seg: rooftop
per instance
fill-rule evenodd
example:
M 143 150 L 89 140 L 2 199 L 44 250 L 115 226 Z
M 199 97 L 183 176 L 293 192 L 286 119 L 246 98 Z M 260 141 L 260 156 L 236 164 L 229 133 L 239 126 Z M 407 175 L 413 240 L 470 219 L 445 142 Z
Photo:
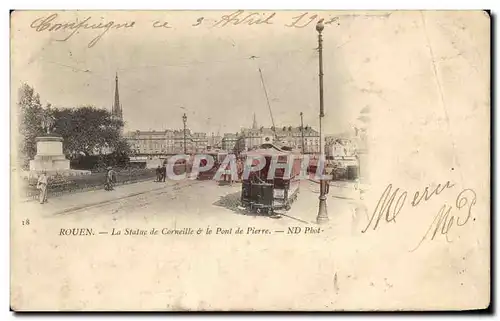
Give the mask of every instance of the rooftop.
M 284 126 L 282 127 L 276 127 L 274 131 L 272 127 L 260 127 L 259 129 L 245 128 L 241 129 L 242 134 L 246 135 L 259 134 L 270 135 L 274 135 L 275 131 L 277 135 L 290 134 L 301 134 L 302 132 L 300 125 L 296 127 L 290 126 Z M 306 125 L 303 131 L 306 134 L 317 134 L 318 132 L 310 126 Z

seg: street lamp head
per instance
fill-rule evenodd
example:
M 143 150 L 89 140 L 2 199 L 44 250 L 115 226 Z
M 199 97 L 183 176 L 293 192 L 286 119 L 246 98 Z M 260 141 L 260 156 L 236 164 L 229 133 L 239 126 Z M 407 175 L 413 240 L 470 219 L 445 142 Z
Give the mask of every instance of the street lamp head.
M 317 23 L 316 28 L 317 32 L 320 33 L 324 30 L 324 25 L 323 23 L 324 19 L 320 19 Z

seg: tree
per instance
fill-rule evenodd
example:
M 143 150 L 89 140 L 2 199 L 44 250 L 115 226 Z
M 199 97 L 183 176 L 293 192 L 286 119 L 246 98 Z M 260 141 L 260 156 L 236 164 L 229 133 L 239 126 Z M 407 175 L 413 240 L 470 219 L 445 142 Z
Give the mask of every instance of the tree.
M 19 164 L 24 168 L 28 168 L 29 160 L 33 159 L 36 154 L 36 137 L 44 134 L 43 133 L 42 123 L 43 111 L 39 94 L 35 92 L 34 88 L 25 83 L 19 88 L 18 95 L 18 109 L 19 135 L 20 133 L 18 144 L 19 149 L 18 160 Z
M 104 109 L 99 109 L 92 106 L 84 106 L 73 109 L 56 109 L 54 113 L 56 120 L 56 132 L 64 138 L 64 151 L 70 158 L 74 158 L 80 155 L 90 156 L 88 155 L 102 154 L 114 152 L 119 153 L 128 153 L 130 149 L 127 143 L 121 136 L 121 129 L 124 121 L 114 118 L 110 112 Z
M 19 89 L 18 99 L 17 122 L 19 129 L 19 138 L 17 142 L 19 150 L 18 157 L 19 164 L 24 168 L 28 168 L 29 162 L 36 154 L 36 137 L 45 135 L 42 123 L 45 114 L 53 116 L 55 121 L 55 133 L 61 135 L 64 140 L 64 153 L 72 159 L 80 155 L 115 154 L 111 156 L 122 160 L 129 157 L 130 149 L 128 143 L 121 135 L 121 130 L 123 126 L 123 121 L 115 118 L 106 109 L 98 109 L 92 106 L 85 106 L 76 108 L 52 109 L 50 104 L 44 109 L 41 104 L 39 95 L 29 84 L 23 84 Z

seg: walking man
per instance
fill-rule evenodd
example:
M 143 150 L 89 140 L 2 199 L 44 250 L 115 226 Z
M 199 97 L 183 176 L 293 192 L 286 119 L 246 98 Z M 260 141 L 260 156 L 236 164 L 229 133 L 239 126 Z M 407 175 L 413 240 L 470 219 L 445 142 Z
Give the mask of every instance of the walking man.
M 167 171 L 165 163 L 164 163 L 161 169 L 162 181 L 163 182 L 165 182 L 166 178 Z
M 161 180 L 161 169 L 159 164 L 158 167 L 156 169 L 156 182 L 160 182 Z
M 237 181 L 239 182 L 241 181 L 244 168 L 243 164 L 243 160 L 240 158 L 238 158 L 237 163 Z
M 108 190 L 109 191 L 114 189 L 113 186 L 113 185 L 116 180 L 115 173 L 112 168 L 113 167 L 109 167 L 107 168 L 106 181 L 106 190 Z
M 37 189 L 41 190 L 40 191 L 39 196 L 39 200 L 40 204 L 43 204 L 47 202 L 47 193 L 48 179 L 46 175 L 46 171 L 42 172 L 38 178 L 37 185 Z

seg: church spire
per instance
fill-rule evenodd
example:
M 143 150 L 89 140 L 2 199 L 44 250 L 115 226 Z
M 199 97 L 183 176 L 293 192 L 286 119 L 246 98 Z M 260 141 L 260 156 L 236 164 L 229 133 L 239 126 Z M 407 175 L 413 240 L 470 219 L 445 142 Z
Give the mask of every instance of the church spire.
M 256 120 L 256 116 L 254 112 L 253 117 L 253 122 L 252 129 L 256 130 L 257 129 L 258 129 L 257 121 Z
M 112 115 L 122 120 L 122 107 L 120 103 L 119 97 L 118 80 L 118 75 L 116 72 L 115 83 L 115 94 L 114 103 L 112 109 Z

